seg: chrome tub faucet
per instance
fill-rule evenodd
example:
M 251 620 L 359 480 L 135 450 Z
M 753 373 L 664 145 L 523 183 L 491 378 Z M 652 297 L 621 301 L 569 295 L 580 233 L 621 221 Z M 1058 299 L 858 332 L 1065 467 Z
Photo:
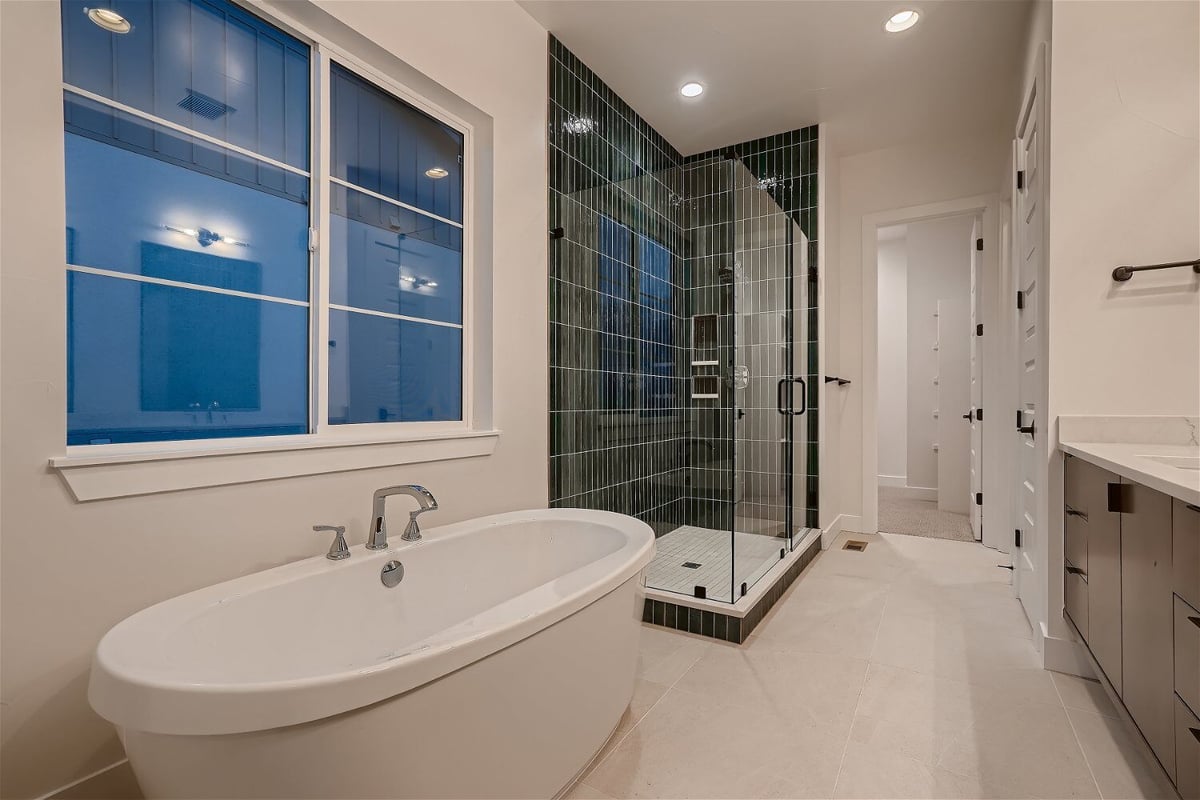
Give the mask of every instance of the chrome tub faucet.
M 372 550 L 382 550 L 388 547 L 384 514 L 386 498 L 393 495 L 405 495 L 416 499 L 419 505 L 418 509 L 410 513 L 410 520 L 400 539 L 407 541 L 420 541 L 421 535 L 417 518 L 425 512 L 439 510 L 438 502 L 429 490 L 420 485 L 401 485 L 378 489 L 373 496 L 371 519 L 371 526 L 366 547 Z

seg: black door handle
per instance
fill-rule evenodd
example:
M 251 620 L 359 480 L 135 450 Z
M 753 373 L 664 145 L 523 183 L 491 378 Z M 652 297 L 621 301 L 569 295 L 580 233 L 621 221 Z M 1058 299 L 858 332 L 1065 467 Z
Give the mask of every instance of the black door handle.
M 1019 408 L 1016 413 L 1016 423 L 1018 432 L 1024 434 L 1029 434 L 1031 437 L 1036 438 L 1036 432 L 1035 423 L 1028 426 L 1023 426 L 1023 416 L 1022 412 Z
M 801 390 L 801 407 L 799 411 L 791 411 L 792 415 L 795 416 L 803 415 L 807 410 L 807 392 L 806 383 L 803 378 L 794 378 L 792 382 L 800 384 Z
M 787 378 L 781 378 L 777 384 L 777 409 L 779 414 L 789 414 L 788 410 L 784 406 L 784 390 L 789 382 Z
M 973 411 L 966 414 L 963 414 L 962 417 L 963 419 L 973 421 Z

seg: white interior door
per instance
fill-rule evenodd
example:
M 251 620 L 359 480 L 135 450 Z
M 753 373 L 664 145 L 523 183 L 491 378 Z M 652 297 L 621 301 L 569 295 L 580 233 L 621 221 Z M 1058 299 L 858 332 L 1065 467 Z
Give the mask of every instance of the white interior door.
M 1045 367 L 1040 358 L 1041 342 L 1044 333 L 1040 328 L 1039 308 L 1044 301 L 1044 288 L 1041 284 L 1043 253 L 1044 185 L 1041 119 L 1044 72 L 1039 72 L 1025 100 L 1017 132 L 1016 159 L 1017 176 L 1014 197 L 1015 246 L 1012 261 L 1018 293 L 1016 307 L 1018 398 L 1016 480 L 1017 492 L 1015 513 L 1019 543 L 1012 552 L 1016 591 L 1031 621 L 1039 620 L 1037 559 L 1032 557 L 1044 532 L 1039 529 L 1037 507 L 1044 489 L 1040 479 L 1038 441 L 1045 436 L 1045 424 L 1040 406 Z
M 970 433 L 962 418 L 970 404 L 969 369 L 969 340 L 965 333 L 969 323 L 970 313 L 966 298 L 958 297 L 938 300 L 937 323 L 938 334 L 935 346 L 937 353 L 937 482 L 938 506 L 940 510 L 967 515 L 973 501 L 969 497 L 970 483 L 968 473 Z
M 981 412 L 982 402 L 982 360 L 978 325 L 982 322 L 981 297 L 981 251 L 977 245 L 982 240 L 981 219 L 975 218 L 969 243 L 970 257 L 970 321 L 966 333 L 969 339 L 969 382 L 970 408 L 966 415 L 969 426 L 969 502 L 971 527 L 977 541 L 983 537 L 983 506 L 975 500 L 982 497 L 983 444 Z

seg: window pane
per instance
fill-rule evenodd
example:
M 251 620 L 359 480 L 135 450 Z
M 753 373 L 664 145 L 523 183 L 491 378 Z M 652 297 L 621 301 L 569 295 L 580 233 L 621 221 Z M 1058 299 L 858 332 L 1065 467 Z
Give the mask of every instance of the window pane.
M 464 138 L 459 132 L 394 97 L 334 63 L 331 70 L 331 130 L 332 175 L 355 185 L 400 201 L 456 222 L 462 222 L 462 158 Z
M 462 330 L 457 328 L 405 321 L 363 313 L 331 310 L 329 352 L 330 424 L 402 421 L 445 421 L 462 419 Z
M 455 323 L 462 323 L 462 230 L 359 192 L 334 184 L 331 188 L 332 212 L 329 234 L 331 257 L 330 299 L 332 303 L 402 315 Z
M 72 272 L 68 273 L 69 319 L 68 346 L 68 444 L 85 444 L 304 433 L 308 430 L 308 307 L 246 299 L 217 293 L 157 285 L 131 280 Z M 233 270 L 227 259 L 192 254 L 192 264 L 206 266 L 195 259 L 214 259 L 207 265 L 216 270 Z
M 64 82 L 304 170 L 309 169 L 309 59 L 306 45 L 231 3 L 200 0 L 122 0 L 116 10 L 133 24 L 131 32 L 117 36 L 90 22 L 85 9 L 110 5 L 103 0 L 62 0 Z
M 304 301 L 309 296 L 309 263 L 307 245 L 308 205 L 254 189 L 83 136 L 66 135 L 68 263 Z M 222 236 L 233 241 L 211 240 L 209 236 Z

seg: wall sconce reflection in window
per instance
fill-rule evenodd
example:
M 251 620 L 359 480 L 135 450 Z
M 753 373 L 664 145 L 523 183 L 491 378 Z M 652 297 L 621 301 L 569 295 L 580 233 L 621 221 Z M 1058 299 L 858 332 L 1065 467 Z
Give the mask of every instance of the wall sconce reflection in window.
M 565 130 L 569 133 L 579 135 L 590 133 L 596 129 L 596 122 L 590 118 L 584 117 L 571 116 L 563 124 Z
M 217 242 L 238 246 L 248 246 L 248 243 L 204 228 L 191 228 L 169 225 L 163 225 L 165 229 L 193 238 L 203 247 L 208 247 Z
M 422 287 L 437 288 L 438 282 L 429 279 L 408 275 L 400 274 L 399 279 L 402 284 L 407 284 L 418 289 Z

